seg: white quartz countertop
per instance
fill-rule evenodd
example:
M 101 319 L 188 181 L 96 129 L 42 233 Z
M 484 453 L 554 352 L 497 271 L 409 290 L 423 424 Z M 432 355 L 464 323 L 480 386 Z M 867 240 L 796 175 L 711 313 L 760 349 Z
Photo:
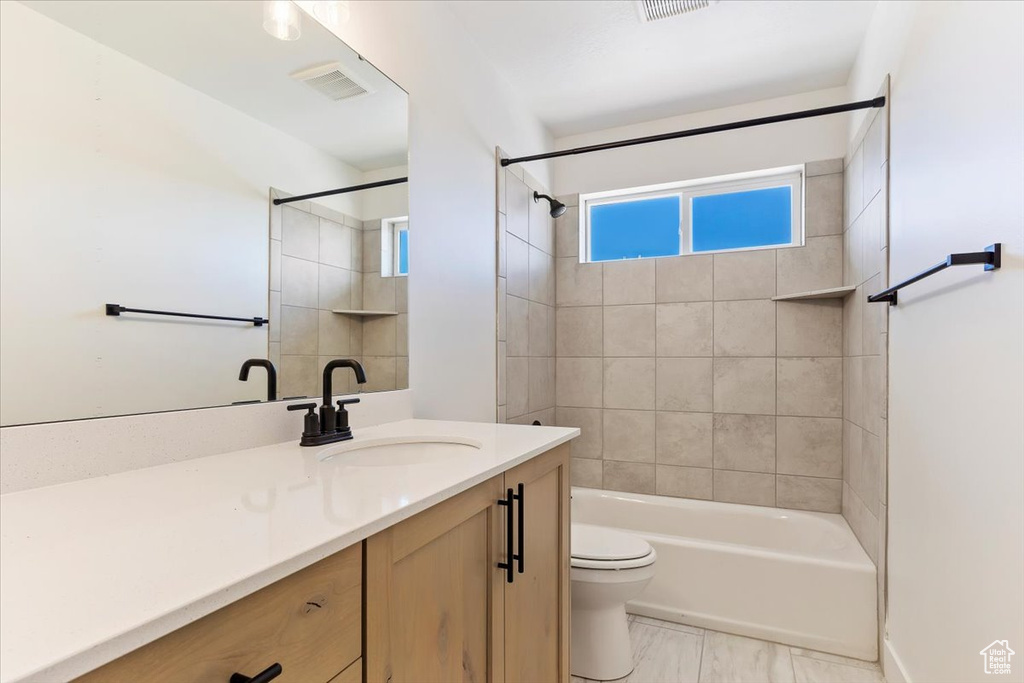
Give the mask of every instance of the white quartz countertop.
M 293 442 L 222 454 L 0 496 L 0 683 L 66 680 L 85 673 L 564 442 L 578 435 L 579 429 L 418 420 L 406 420 L 358 430 L 354 442 L 405 435 L 459 436 L 480 442 L 482 448 L 466 456 L 441 458 L 404 466 L 368 465 L 369 456 L 355 464 L 319 459 L 317 455 L 338 445 L 304 448 Z

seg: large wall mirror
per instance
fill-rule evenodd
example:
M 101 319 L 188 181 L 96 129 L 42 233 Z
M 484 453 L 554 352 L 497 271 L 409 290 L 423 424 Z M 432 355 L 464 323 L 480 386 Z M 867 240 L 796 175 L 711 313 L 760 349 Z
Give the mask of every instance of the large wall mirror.
M 249 359 L 269 360 L 277 370 L 276 399 L 318 395 L 321 369 L 330 358 L 356 358 L 365 366 L 368 382 L 358 388 L 347 373 L 336 373 L 335 393 L 398 389 L 408 387 L 407 292 L 409 225 L 406 183 L 298 200 L 298 196 L 407 176 L 407 94 L 292 2 L 208 1 L 48 1 L 0 2 L 0 346 L 0 425 L 11 425 L 271 400 L 268 372 L 256 365 L 241 382 L 242 366 Z M 315 2 L 312 10 L 332 21 L 345 3 Z M 243 320 L 173 316 L 161 312 L 239 318 Z

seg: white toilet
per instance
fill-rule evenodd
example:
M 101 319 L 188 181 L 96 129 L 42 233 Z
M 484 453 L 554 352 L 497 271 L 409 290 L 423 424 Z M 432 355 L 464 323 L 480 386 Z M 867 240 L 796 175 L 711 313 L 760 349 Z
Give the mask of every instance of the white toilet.
M 573 523 L 571 533 L 571 670 L 573 676 L 596 680 L 611 680 L 627 676 L 634 667 L 625 609 L 626 602 L 636 597 L 654 575 L 656 556 L 655 550 L 643 538 L 605 527 Z

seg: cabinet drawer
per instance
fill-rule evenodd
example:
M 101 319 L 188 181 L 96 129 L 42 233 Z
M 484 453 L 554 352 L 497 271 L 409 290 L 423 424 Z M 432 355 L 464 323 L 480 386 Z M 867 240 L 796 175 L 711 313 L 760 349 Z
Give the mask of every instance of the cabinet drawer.
M 116 660 L 78 679 L 78 683 L 111 683 L 143 681 L 150 683 L 227 683 L 234 672 L 253 677 L 277 661 L 284 671 L 273 683 L 301 682 L 306 683 L 327 682 L 359 658 L 362 647 L 362 545 L 358 544 L 323 560 Z

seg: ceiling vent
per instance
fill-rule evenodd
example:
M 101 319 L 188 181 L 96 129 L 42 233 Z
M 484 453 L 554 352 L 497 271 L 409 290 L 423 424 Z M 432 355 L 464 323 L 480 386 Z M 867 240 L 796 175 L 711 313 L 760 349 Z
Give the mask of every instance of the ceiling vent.
M 351 99 L 369 94 L 373 91 L 365 84 L 360 82 L 352 76 L 342 71 L 340 63 L 334 62 L 296 72 L 290 76 L 294 79 L 306 84 L 330 100 L 337 101 Z
M 718 0 L 637 0 L 637 4 L 641 18 L 645 22 L 649 22 L 664 19 L 702 9 L 718 3 Z

